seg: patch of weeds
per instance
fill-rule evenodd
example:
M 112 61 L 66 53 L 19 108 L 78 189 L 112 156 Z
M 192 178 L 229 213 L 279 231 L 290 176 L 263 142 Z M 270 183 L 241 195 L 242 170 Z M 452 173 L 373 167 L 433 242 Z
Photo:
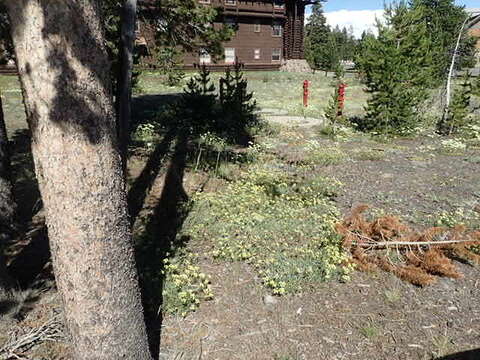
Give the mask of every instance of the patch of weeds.
M 450 155 L 456 155 L 461 154 L 467 149 L 467 145 L 462 141 L 458 139 L 448 139 L 446 140 L 442 140 L 441 142 L 441 146 L 438 150 L 440 153 Z
M 452 339 L 448 337 L 445 335 L 439 335 L 441 336 L 434 337 L 432 340 L 432 345 L 433 347 L 432 352 L 435 357 L 440 357 L 445 356 L 449 354 L 452 346 Z
M 146 123 L 138 126 L 132 136 L 132 140 L 137 143 L 138 143 L 143 147 L 148 149 L 152 149 L 159 140 L 159 136 L 157 127 L 151 123 Z
M 207 169 L 211 167 L 216 173 L 219 166 L 222 154 L 226 151 L 227 147 L 226 141 L 222 138 L 210 132 L 206 132 L 198 137 L 195 142 L 196 143 L 197 151 L 195 157 L 195 164 L 194 168 L 196 172 L 200 168 Z
M 168 313 L 177 314 L 185 316 L 190 312 L 197 309 L 201 301 L 212 299 L 213 295 L 210 285 L 210 281 L 209 276 L 202 272 L 197 265 L 196 255 L 190 253 L 185 255 L 164 258 L 164 269 L 162 273 L 165 278 L 164 282 L 162 310 Z
M 319 142 L 315 140 L 308 140 L 305 147 L 306 154 L 304 160 L 307 164 L 323 166 L 337 165 L 343 162 L 347 157 L 346 153 L 337 147 L 327 147 Z
M 464 160 L 470 163 L 475 164 L 480 164 L 480 156 L 469 156 L 468 158 L 467 156 Z
M 390 290 L 385 290 L 384 295 L 385 295 L 385 299 L 387 302 L 392 304 L 398 302 L 401 298 L 401 294 L 399 290 L 397 289 L 394 289 Z
M 351 155 L 353 159 L 361 161 L 379 161 L 384 160 L 386 156 L 384 151 L 372 149 L 361 149 L 354 151 Z
M 472 209 L 467 209 L 460 207 L 452 211 L 444 211 L 434 216 L 435 220 L 434 226 L 438 226 L 453 227 L 460 225 L 464 225 L 470 228 L 478 228 L 480 225 L 480 214 Z
M 334 190 L 326 185 L 330 180 L 318 178 L 311 180 L 314 186 L 299 183 L 298 179 L 282 171 L 252 166 L 242 178 L 229 184 L 219 192 L 197 194 L 194 198 L 194 206 L 184 228 L 189 236 L 202 238 L 206 241 L 211 241 L 213 249 L 212 253 L 215 258 L 230 261 L 246 261 L 254 267 L 266 287 L 276 294 L 294 293 L 312 287 L 314 283 L 335 278 L 348 279 L 348 275 L 352 270 L 350 266 L 341 266 L 347 263 L 347 257 L 342 248 L 334 227 L 338 220 L 339 214 L 336 208 L 326 195 L 331 194 Z
M 361 335 L 368 339 L 372 339 L 376 337 L 380 334 L 380 330 L 371 322 L 370 323 L 364 326 L 359 329 Z
M 228 181 L 233 181 L 237 177 L 239 173 L 239 169 L 237 164 L 227 163 L 222 163 L 218 166 L 216 174 L 219 178 L 224 179 Z

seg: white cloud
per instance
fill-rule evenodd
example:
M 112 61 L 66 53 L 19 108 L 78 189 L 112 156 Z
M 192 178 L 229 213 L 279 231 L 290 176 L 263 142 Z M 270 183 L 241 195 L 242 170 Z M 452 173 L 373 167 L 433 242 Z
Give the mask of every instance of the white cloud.
M 337 10 L 339 11 L 328 12 L 324 13 L 327 19 L 327 23 L 332 27 L 335 27 L 337 25 L 341 28 L 345 27 L 349 28 L 350 26 L 353 27 L 353 30 L 355 37 L 360 38 L 363 31 L 371 31 L 376 34 L 375 21 L 376 18 L 383 19 L 384 10 Z

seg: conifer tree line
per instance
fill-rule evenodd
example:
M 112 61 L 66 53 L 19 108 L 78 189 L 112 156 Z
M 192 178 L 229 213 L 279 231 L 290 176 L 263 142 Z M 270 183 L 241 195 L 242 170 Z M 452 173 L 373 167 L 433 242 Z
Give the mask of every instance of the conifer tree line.
M 305 53 L 307 60 L 312 68 L 327 71 L 334 71 L 341 61 L 354 60 L 358 43 L 353 34 L 353 28 L 340 28 L 338 25 L 332 29 L 328 24 L 323 9 L 323 5 L 320 3 L 312 6 L 312 13 L 308 23 L 305 29 Z
M 440 88 L 445 84 L 456 42 L 463 23 L 468 16 L 463 7 L 455 5 L 454 0 L 410 0 L 391 4 L 385 8 L 384 22 L 377 21 L 378 36 L 367 34 L 363 36 L 360 42 L 355 60 L 356 66 L 371 96 L 366 107 L 366 116 L 362 119 L 358 119 L 356 124 L 360 129 L 384 133 L 414 133 L 422 123 L 420 108 L 428 97 L 431 89 Z M 460 70 L 474 65 L 474 40 L 466 34 L 462 37 L 457 56 L 456 69 Z M 437 119 L 439 128 L 443 120 Z

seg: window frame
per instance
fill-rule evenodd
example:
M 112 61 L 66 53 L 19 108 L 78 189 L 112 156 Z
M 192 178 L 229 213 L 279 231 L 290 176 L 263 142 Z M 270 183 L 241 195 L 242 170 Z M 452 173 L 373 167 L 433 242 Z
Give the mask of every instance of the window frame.
M 232 47 L 225 47 L 224 50 L 224 63 L 227 64 L 235 64 L 236 58 L 236 49 Z M 231 61 L 227 61 L 227 52 L 228 50 L 232 50 L 233 52 L 233 60 Z
M 199 64 L 201 65 L 205 64 L 206 65 L 211 64 L 212 60 L 211 54 L 205 49 L 203 49 L 203 48 L 199 50 Z M 208 58 L 208 62 L 207 60 Z
M 272 23 L 272 37 L 282 37 L 283 35 L 283 26 L 282 22 L 278 21 L 279 20 L 274 20 Z M 278 34 L 276 34 L 276 30 L 279 30 Z
M 255 20 L 253 24 L 253 31 L 256 33 L 260 33 L 261 31 L 261 21 L 259 20 Z
M 282 59 L 282 49 L 280 48 L 273 48 L 271 58 L 272 62 L 280 62 Z M 278 56 L 278 59 L 275 59 L 276 56 Z M 278 52 L 278 55 L 275 54 Z

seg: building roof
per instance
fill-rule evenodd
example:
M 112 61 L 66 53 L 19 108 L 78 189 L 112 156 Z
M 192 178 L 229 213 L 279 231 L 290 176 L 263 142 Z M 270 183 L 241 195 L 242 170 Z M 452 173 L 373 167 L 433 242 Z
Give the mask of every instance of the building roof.
M 471 8 L 469 9 L 465 9 L 466 11 L 470 16 L 469 21 L 467 24 L 467 28 L 472 28 L 477 24 L 480 22 L 480 8 Z

